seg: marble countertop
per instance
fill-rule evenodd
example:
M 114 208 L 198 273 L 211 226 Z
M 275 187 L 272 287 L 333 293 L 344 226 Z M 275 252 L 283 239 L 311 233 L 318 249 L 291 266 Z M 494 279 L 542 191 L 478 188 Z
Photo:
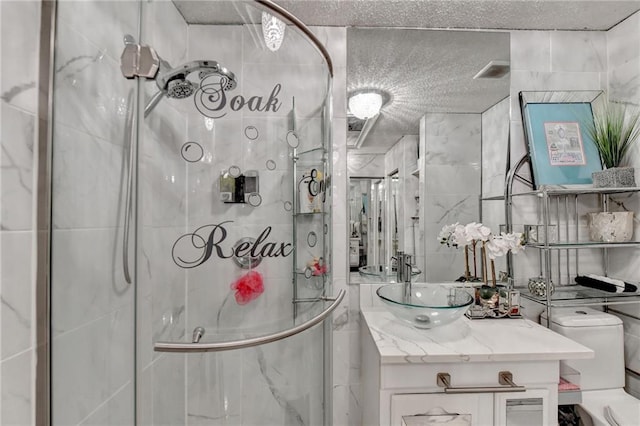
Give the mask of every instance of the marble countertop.
M 422 363 L 478 362 L 525 361 L 579 359 L 593 358 L 594 354 L 592 350 L 538 324 L 526 319 L 494 319 L 472 320 L 463 317 L 448 325 L 427 330 L 417 329 L 393 316 L 386 308 L 379 306 L 368 306 L 361 306 L 361 315 L 373 338 L 383 364 Z

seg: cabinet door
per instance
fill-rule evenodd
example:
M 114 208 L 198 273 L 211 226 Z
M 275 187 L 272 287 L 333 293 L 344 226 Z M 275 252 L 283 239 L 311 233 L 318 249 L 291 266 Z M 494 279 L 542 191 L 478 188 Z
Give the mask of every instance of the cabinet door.
M 524 392 L 512 393 L 495 393 L 495 426 L 536 426 L 556 424 L 557 420 L 550 419 L 549 400 L 549 391 L 546 389 L 532 389 Z
M 396 394 L 391 397 L 391 426 L 425 426 L 445 423 L 452 426 L 485 426 L 493 424 L 493 394 L 450 394 L 439 393 L 435 394 Z

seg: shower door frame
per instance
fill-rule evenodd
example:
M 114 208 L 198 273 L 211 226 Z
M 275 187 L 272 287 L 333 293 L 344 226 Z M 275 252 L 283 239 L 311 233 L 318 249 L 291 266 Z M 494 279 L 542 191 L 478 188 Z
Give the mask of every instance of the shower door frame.
M 35 296 L 36 324 L 35 407 L 34 418 L 36 426 L 51 426 L 51 376 L 52 372 L 51 357 L 51 258 L 52 188 L 53 105 L 55 66 L 55 46 L 57 7 L 58 0 L 40 0 L 41 7 L 38 60 L 38 84 L 36 142 L 33 153 L 37 163 L 36 228 Z M 324 384 L 324 424 L 330 425 L 332 417 L 332 324 L 323 319 Z M 331 84 L 334 76 L 333 64 L 328 52 L 321 42 L 305 24 L 285 9 L 269 0 L 252 0 L 265 8 L 271 10 L 284 17 L 308 38 L 325 60 Z M 328 103 L 329 109 L 324 125 L 327 131 L 325 136 L 331 140 L 331 121 L 332 117 L 331 88 L 329 83 Z M 140 89 L 136 83 L 136 102 L 139 103 Z M 140 121 L 136 120 L 136 138 L 139 139 L 138 128 Z M 134 422 L 137 422 L 136 405 L 134 402 Z M 141 15 L 137 31 L 141 30 Z M 327 244 L 332 245 L 331 236 Z M 137 388 L 134 397 L 137 399 Z
M 38 88 L 37 109 L 36 145 L 33 149 L 37 164 L 36 237 L 36 280 L 35 287 L 36 333 L 35 396 L 35 425 L 46 426 L 51 424 L 51 354 L 50 350 L 51 324 L 51 305 L 50 301 L 51 263 L 50 249 L 51 245 L 51 206 L 52 184 L 51 168 L 53 133 L 53 100 L 54 66 L 57 0 L 41 0 L 41 9 L 38 57 L 39 61 L 37 87 Z

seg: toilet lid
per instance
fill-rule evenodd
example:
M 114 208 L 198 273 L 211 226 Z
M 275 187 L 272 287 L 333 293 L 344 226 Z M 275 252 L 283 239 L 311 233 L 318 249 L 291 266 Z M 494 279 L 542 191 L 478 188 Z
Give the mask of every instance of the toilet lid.
M 605 407 L 610 407 L 614 420 L 621 426 L 636 426 L 640 425 L 640 401 L 627 393 L 622 389 L 612 389 L 614 390 L 592 391 L 588 391 L 582 392 L 582 403 L 580 404 L 596 421 L 596 419 L 601 423 L 593 422 L 597 424 L 609 425 L 612 423 L 607 420 L 605 414 Z

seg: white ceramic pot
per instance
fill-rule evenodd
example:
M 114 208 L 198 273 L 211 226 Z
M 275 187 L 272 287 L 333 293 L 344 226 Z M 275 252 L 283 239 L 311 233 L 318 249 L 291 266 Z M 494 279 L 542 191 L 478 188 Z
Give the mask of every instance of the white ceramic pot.
M 631 241 L 633 234 L 633 212 L 601 212 L 597 213 L 587 213 L 590 240 L 594 241 L 603 242 L 622 242 Z

